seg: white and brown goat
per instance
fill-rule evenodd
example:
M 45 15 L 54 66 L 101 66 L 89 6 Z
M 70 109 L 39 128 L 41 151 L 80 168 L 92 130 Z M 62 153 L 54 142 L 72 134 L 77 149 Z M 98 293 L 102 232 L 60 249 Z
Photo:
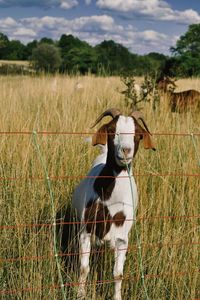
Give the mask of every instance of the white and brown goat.
M 94 236 L 103 241 L 109 241 L 111 246 L 114 250 L 115 256 L 114 273 L 115 285 L 114 300 L 121 300 L 121 287 L 123 275 L 123 270 L 126 257 L 126 251 L 123 251 L 128 248 L 128 236 L 135 218 L 138 196 L 136 185 L 132 172 L 131 164 L 137 152 L 140 140 L 143 139 L 145 149 L 154 149 L 147 126 L 139 112 L 135 112 L 128 116 L 121 115 L 120 111 L 116 109 L 109 109 L 100 115 L 93 127 L 99 123 L 105 116 L 111 116 L 112 120 L 108 123 L 102 126 L 93 137 L 93 145 L 102 145 L 103 152 L 96 158 L 88 175 L 76 188 L 73 195 L 73 206 L 76 210 L 79 218 L 83 223 L 80 235 L 80 261 L 81 265 L 80 274 L 80 287 L 78 293 L 79 298 L 84 298 L 86 293 L 85 286 L 86 281 L 89 270 L 89 260 L 91 248 L 91 237 Z M 139 120 L 142 121 L 144 128 L 139 124 Z

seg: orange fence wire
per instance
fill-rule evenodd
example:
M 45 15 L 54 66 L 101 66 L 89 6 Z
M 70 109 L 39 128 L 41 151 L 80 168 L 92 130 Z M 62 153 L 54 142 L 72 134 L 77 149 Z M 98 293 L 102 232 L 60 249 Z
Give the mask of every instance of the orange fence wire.
M 28 224 L 8 225 L 4 225 L 0 226 L 0 229 L 6 229 L 4 230 L 11 229 L 23 228 L 40 227 L 48 227 L 64 225 L 73 225 L 90 224 L 94 224 L 105 222 L 113 222 L 113 220 L 108 220 L 110 219 L 104 220 L 106 219 L 102 220 L 90 221 L 85 222 L 81 221 L 61 221 L 54 224 L 52 223 L 38 223 Z M 139 217 L 137 218 L 137 222 L 145 221 L 149 221 L 165 219 L 186 219 L 184 220 L 191 219 L 199 219 L 200 217 L 200 215 L 195 215 L 191 216 L 187 215 L 180 215 L 178 216 L 161 216 L 143 217 L 145 216 Z M 125 222 L 136 221 L 135 219 L 126 219 Z
M 36 131 L 37 135 L 88 135 L 99 134 L 95 132 L 69 132 L 61 131 L 63 132 L 55 131 Z M 158 136 L 191 136 L 191 134 L 194 136 L 200 136 L 200 133 L 196 132 L 186 133 L 182 132 L 178 133 L 174 132 L 175 133 L 167 132 L 160 132 L 162 133 L 154 132 L 156 133 L 151 133 L 151 135 Z M 33 133 L 33 131 L 3 131 L 5 132 L 0 132 L 0 135 L 32 135 Z M 123 132 L 125 133 L 120 133 L 121 135 L 125 134 L 127 135 L 131 135 L 134 134 L 129 132 L 130 133 Z M 142 132 L 140 133 L 133 133 L 135 134 L 145 134 Z
M 191 242 L 186 243 L 141 243 L 141 247 L 144 249 L 157 248 L 168 248 L 194 246 L 199 246 L 200 242 Z M 23 261 L 34 261 L 50 259 L 56 257 L 54 256 L 56 255 L 51 252 L 47 255 L 39 256 L 28 256 L 9 258 L 0 258 L 0 263 L 5 263 L 10 262 L 10 263 L 14 262 Z M 92 250 L 88 252 L 82 252 L 58 253 L 59 258 L 60 257 L 69 257 L 82 255 L 91 254 L 100 254 L 114 252 L 114 249 L 110 248 L 109 249 L 93 250 Z M 138 249 L 138 246 L 139 245 L 135 244 L 130 246 L 127 248 L 123 248 L 117 250 L 119 251 L 124 252 L 130 252 Z
M 144 173 L 136 173 L 138 172 L 134 173 L 134 176 L 139 177 L 147 176 L 160 177 L 200 177 L 200 173 L 156 173 L 152 172 Z M 116 178 L 115 176 L 96 176 L 76 175 L 73 176 L 69 175 L 64 175 L 62 176 L 49 176 L 48 178 L 51 180 L 70 180 L 83 179 L 88 178 L 88 179 L 107 178 Z M 0 177 L 0 182 L 3 181 L 12 181 L 25 180 L 36 181 L 40 181 L 46 179 L 43 177 L 38 177 L 28 176 L 26 177 Z M 120 179 L 130 178 L 127 176 L 118 176 L 117 178 Z
M 31 287 L 23 288 L 19 289 L 7 290 L 0 290 L 0 295 L 15 295 L 24 292 L 35 292 L 47 289 L 53 290 L 54 289 L 59 289 L 63 287 L 60 285 L 47 285 L 49 286 Z M 144 275 L 145 279 L 151 279 L 168 277 L 172 277 L 177 276 L 175 277 L 193 276 L 200 272 L 200 270 L 199 269 L 195 269 L 190 272 L 172 272 L 156 274 L 146 274 Z M 105 284 L 110 284 L 116 281 L 113 279 L 109 279 L 107 280 L 99 280 L 91 282 L 68 282 L 64 283 L 64 287 L 77 287 L 81 285 L 92 286 L 100 285 Z M 140 280 L 141 276 L 140 274 L 133 276 L 129 274 L 128 275 L 123 277 L 123 280 L 136 281 Z

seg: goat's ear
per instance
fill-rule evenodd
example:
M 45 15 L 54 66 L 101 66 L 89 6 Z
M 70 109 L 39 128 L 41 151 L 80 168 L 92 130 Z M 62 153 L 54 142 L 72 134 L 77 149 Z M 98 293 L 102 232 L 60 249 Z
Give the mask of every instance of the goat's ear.
M 156 149 L 151 139 L 150 134 L 146 131 L 144 129 L 143 138 L 144 148 L 147 149 L 151 149 L 155 151 Z
M 104 145 L 107 143 L 107 126 L 106 124 L 102 126 L 101 126 L 95 134 L 93 135 L 92 140 L 92 145 L 95 146 L 99 144 Z
M 150 133 L 147 131 L 137 123 L 136 130 L 136 134 L 139 134 L 141 139 L 143 139 L 144 148 L 147 149 L 151 149 L 155 151 L 156 150 L 154 145 L 151 139 Z

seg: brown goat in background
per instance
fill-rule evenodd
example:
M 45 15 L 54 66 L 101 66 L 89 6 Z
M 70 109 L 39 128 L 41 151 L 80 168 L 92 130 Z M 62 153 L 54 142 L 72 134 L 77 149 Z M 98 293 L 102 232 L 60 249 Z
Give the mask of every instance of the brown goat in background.
M 195 90 L 191 89 L 184 91 L 178 92 L 174 92 L 174 89 L 178 86 L 175 84 L 175 80 L 173 80 L 168 77 L 164 77 L 166 76 L 160 78 L 156 81 L 157 87 L 160 91 L 162 91 L 167 94 L 167 95 L 169 99 L 169 104 L 172 112 L 177 112 L 181 113 L 182 112 L 186 112 L 189 110 L 200 110 L 200 92 Z

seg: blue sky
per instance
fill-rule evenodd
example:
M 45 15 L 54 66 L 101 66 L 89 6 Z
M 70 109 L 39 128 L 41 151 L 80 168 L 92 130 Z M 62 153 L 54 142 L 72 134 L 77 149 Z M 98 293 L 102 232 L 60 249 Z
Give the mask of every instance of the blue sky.
M 126 46 L 132 52 L 142 54 L 152 52 L 157 52 L 169 54 L 169 48 L 174 45 L 179 37 L 186 32 L 190 24 L 200 23 L 200 0 L 100 0 L 0 0 L 0 31 L 7 35 L 11 39 L 16 39 L 26 43 L 35 39 L 39 39 L 45 36 L 57 40 L 64 33 L 76 36 L 92 45 L 96 45 L 102 41 L 111 39 Z

